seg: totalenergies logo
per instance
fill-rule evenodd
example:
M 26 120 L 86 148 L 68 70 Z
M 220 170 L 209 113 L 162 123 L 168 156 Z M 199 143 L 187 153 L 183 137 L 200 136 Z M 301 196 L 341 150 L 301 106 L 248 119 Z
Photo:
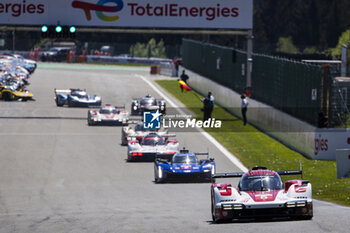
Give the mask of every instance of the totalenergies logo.
M 114 21 L 119 19 L 119 16 L 108 16 L 103 13 L 104 12 L 117 12 L 122 10 L 124 5 L 124 4 L 122 0 L 100 0 L 95 4 L 90 3 L 82 1 L 74 0 L 72 3 L 72 7 L 75 8 L 79 8 L 83 10 L 84 10 L 87 20 L 90 21 L 91 19 L 91 11 L 95 11 L 96 14 L 98 18 L 104 21 Z M 104 5 L 107 3 L 115 3 L 116 5 L 114 6 Z

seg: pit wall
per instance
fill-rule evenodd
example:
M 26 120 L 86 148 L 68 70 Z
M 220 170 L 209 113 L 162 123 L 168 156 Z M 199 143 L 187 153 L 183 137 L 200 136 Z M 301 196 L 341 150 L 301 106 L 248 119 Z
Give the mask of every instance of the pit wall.
M 301 153 L 312 160 L 314 158 L 315 136 L 316 127 L 295 118 L 270 106 L 249 98 L 249 104 L 247 114 L 248 123 L 252 124 L 266 133 L 280 141 L 289 147 Z M 241 97 L 240 99 L 241 94 L 234 91 L 226 87 L 216 83 L 211 80 L 189 70 L 185 69 L 185 71 L 190 77 L 188 81 L 189 86 L 200 93 L 205 96 L 210 91 L 212 92 L 215 99 L 215 103 L 225 108 L 233 114 L 241 118 Z M 181 74 L 184 67 L 179 67 L 179 74 Z M 213 115 L 215 118 L 215 111 Z

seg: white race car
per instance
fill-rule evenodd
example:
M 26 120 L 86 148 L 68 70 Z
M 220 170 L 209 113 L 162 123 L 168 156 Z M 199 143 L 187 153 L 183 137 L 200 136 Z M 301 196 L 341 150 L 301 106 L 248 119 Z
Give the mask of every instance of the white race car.
M 128 142 L 128 156 L 127 161 L 153 161 L 157 158 L 171 159 L 175 153 L 179 152 L 179 144 L 177 140 L 169 140 L 168 138 L 176 135 L 165 135 L 161 136 L 155 133 L 151 133 L 144 137 L 143 137 L 141 143 L 135 138 Z
M 311 219 L 313 215 L 312 187 L 308 180 L 289 180 L 284 183 L 284 188 L 280 175 L 293 175 L 302 174 L 302 170 L 296 171 L 276 171 L 269 170 L 264 167 L 254 167 L 251 171 L 244 173 L 229 173 L 215 174 L 211 177 L 214 179 L 218 178 L 241 177 L 238 187 L 234 188 L 231 184 L 222 184 L 216 183 L 211 185 L 211 206 L 212 218 L 214 222 L 218 222 L 237 219 L 258 218 L 274 218 L 287 217 L 305 219 Z
M 143 124 L 136 124 L 134 127 L 130 126 L 131 125 L 122 127 L 122 131 L 121 142 L 122 145 L 127 145 L 129 140 L 134 139 L 138 140 L 140 143 L 144 136 L 146 136 L 151 133 L 156 133 L 160 136 L 162 136 L 168 134 L 168 130 L 162 127 L 159 129 L 147 129 L 143 127 Z
M 102 106 L 99 110 L 93 109 L 95 110 L 90 110 L 88 111 L 88 115 L 87 122 L 88 120 L 88 125 L 98 125 L 96 124 L 105 125 L 128 125 L 129 115 L 129 114 L 125 109 L 124 107 L 117 107 L 110 105 L 104 105 L 106 106 Z

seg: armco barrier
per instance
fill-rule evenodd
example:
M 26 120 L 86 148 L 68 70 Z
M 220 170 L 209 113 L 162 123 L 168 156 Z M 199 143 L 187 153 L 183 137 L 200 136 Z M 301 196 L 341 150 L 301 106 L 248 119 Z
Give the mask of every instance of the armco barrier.
M 90 55 L 86 56 L 86 61 L 91 63 L 100 63 L 119 64 L 131 64 L 150 65 L 158 65 L 162 62 L 169 62 L 173 61 L 171 59 L 151 58 L 146 58 L 126 57 L 119 57 L 103 56 Z
M 313 126 L 275 108 L 260 102 L 253 99 L 249 99 L 249 103 L 247 115 L 248 122 L 252 124 L 291 148 L 301 153 L 308 158 L 318 160 L 336 160 L 336 150 L 343 148 L 350 148 L 350 129 L 320 129 Z M 241 101 L 240 94 L 205 77 L 186 69 L 186 73 L 190 76 L 188 83 L 190 87 L 204 95 L 209 91 L 213 93 L 216 103 L 224 107 L 234 115 L 241 117 L 241 109 L 240 111 Z M 179 72 L 185 69 L 180 67 Z M 215 112 L 212 114 L 215 116 Z

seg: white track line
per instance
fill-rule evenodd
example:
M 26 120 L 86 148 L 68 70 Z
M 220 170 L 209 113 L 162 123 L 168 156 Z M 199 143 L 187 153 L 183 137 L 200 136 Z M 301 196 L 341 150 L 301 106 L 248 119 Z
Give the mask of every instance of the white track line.
M 223 153 L 229 160 L 243 172 L 247 172 L 248 170 L 236 157 L 223 146 L 213 137 L 205 131 L 200 129 L 200 133 L 205 137 Z M 179 106 L 178 106 L 170 99 L 150 81 L 144 76 L 136 74 L 135 75 L 140 78 L 145 82 L 156 92 L 171 105 L 178 110 L 180 114 L 185 115 L 186 115 L 180 108 Z

